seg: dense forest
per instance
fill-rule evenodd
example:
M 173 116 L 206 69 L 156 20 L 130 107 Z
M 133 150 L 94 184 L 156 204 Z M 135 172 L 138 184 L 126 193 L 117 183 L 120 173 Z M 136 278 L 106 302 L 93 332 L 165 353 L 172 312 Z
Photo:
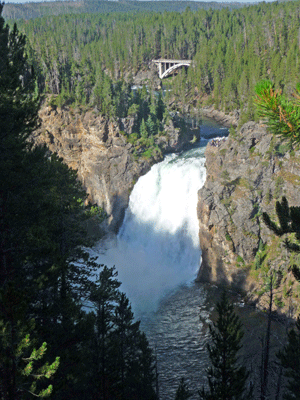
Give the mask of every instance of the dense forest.
M 299 68 L 300 34 L 299 1 L 282 3 L 262 3 L 233 10 L 201 10 L 193 11 L 188 8 L 183 12 L 139 13 L 86 14 L 53 16 L 18 22 L 20 29 L 28 38 L 28 51 L 37 73 L 40 90 L 57 95 L 62 95 L 71 102 L 93 106 L 98 104 L 96 92 L 101 89 L 104 80 L 111 79 L 111 86 L 119 79 L 126 79 L 128 83 L 138 71 L 146 70 L 153 59 L 162 57 L 179 59 L 192 59 L 194 65 L 178 74 L 174 82 L 172 95 L 182 103 L 203 105 L 212 104 L 217 108 L 228 112 L 235 109 L 243 110 L 244 120 L 255 117 L 253 98 L 255 84 L 262 78 L 271 79 L 289 95 L 297 83 Z
M 243 3 L 233 2 L 214 2 L 192 1 L 186 0 L 180 1 L 138 1 L 128 0 L 118 1 L 96 0 L 86 0 L 82 1 L 53 1 L 17 4 L 9 3 L 4 7 L 3 14 L 4 18 L 9 19 L 30 19 L 49 15 L 70 14 L 93 13 L 100 13 L 123 12 L 121 13 L 151 11 L 156 12 L 173 11 L 182 12 L 189 6 L 192 10 L 203 9 L 219 9 L 227 7 L 231 9 L 243 7 Z

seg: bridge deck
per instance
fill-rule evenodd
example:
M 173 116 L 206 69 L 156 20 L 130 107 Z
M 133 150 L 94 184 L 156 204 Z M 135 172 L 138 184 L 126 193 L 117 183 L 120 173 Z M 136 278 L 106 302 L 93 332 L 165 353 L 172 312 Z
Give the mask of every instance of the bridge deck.
M 157 63 L 171 63 L 175 64 L 190 63 L 193 61 L 191 60 L 182 60 L 166 59 L 158 59 L 156 60 L 152 60 L 152 62 Z

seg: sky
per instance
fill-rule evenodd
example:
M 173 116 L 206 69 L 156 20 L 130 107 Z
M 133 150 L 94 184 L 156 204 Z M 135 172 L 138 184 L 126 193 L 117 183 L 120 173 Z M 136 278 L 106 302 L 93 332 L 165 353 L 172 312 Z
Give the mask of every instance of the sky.
M 17 3 L 21 4 L 31 2 L 41 2 L 41 0 L 5 0 L 5 3 Z M 221 0 L 218 2 L 231 2 L 248 3 L 256 3 L 264 0 L 251 0 L 253 1 L 245 0 Z M 194 0 L 197 1 L 202 1 L 206 2 L 213 1 L 215 0 Z M 42 0 L 45 1 L 54 1 L 52 0 Z M 265 0 L 268 1 L 274 1 L 272 0 Z

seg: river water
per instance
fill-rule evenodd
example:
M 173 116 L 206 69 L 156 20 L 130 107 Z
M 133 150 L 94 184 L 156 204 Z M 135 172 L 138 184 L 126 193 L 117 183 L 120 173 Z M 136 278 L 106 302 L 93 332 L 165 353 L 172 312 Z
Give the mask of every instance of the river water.
M 171 400 L 175 398 L 176 389 L 182 376 L 193 394 L 191 400 L 198 399 L 197 391 L 204 382 L 204 371 L 207 365 L 207 357 L 205 346 L 208 336 L 209 315 L 215 304 L 216 288 L 194 282 L 201 260 L 198 233 L 198 223 L 196 210 L 198 197 L 197 193 L 204 183 L 206 175 L 204 151 L 210 137 L 221 137 L 227 134 L 227 129 L 212 121 L 204 120 L 200 127 L 202 140 L 191 149 L 180 154 L 167 155 L 162 162 L 153 166 L 149 172 L 138 180 L 131 194 L 129 204 L 123 224 L 117 236 L 100 242 L 96 250 L 99 254 L 99 261 L 109 266 L 116 266 L 122 284 L 121 288 L 129 297 L 136 317 L 141 320 L 141 325 L 156 353 L 159 377 L 159 394 L 161 400 Z

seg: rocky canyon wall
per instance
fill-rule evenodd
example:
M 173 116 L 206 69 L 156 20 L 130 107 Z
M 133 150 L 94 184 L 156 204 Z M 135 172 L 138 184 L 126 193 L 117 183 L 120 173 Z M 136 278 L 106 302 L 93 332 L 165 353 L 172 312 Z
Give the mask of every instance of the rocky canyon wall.
M 199 191 L 198 216 L 200 227 L 199 233 L 202 252 L 202 263 L 198 277 L 199 281 L 214 282 L 220 284 L 227 284 L 240 289 L 245 289 L 250 297 L 257 299 L 263 304 L 262 287 L 270 270 L 274 270 L 278 278 L 279 292 L 277 301 L 283 309 L 291 308 L 295 310 L 298 306 L 299 286 L 290 271 L 291 256 L 282 245 L 280 240 L 274 236 L 262 221 L 262 212 L 267 212 L 275 218 L 275 204 L 283 195 L 287 196 L 290 205 L 300 205 L 300 151 L 290 146 L 288 142 L 283 141 L 267 132 L 266 127 L 249 121 L 239 130 L 231 133 L 226 140 L 212 142 L 207 146 L 206 155 L 207 178 L 204 187 Z M 263 243 L 267 249 L 261 258 Z
M 96 110 L 83 110 L 79 108 L 61 108 L 44 104 L 39 113 L 41 125 L 34 135 L 34 139 L 37 144 L 46 144 L 50 151 L 59 155 L 67 165 L 78 172 L 78 176 L 87 192 L 91 201 L 104 209 L 108 213 L 108 218 L 102 226 L 105 231 L 117 231 L 123 219 L 128 203 L 131 190 L 138 178 L 149 170 L 152 164 L 161 160 L 163 154 L 168 152 L 179 151 L 185 147 L 197 132 L 190 130 L 183 132 L 176 125 L 176 121 L 171 121 L 165 128 L 164 134 L 155 139 L 155 145 L 159 147 L 161 151 L 148 158 L 133 153 L 133 145 L 128 142 L 124 133 L 128 134 L 132 133 L 132 128 L 135 121 L 131 118 L 116 120 L 110 120 L 103 116 Z M 139 150 L 141 154 L 145 150 L 141 147 Z

